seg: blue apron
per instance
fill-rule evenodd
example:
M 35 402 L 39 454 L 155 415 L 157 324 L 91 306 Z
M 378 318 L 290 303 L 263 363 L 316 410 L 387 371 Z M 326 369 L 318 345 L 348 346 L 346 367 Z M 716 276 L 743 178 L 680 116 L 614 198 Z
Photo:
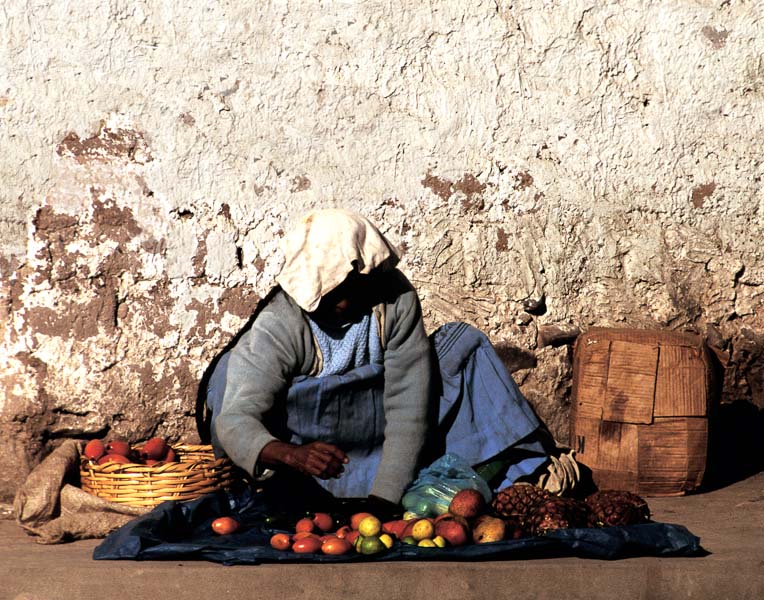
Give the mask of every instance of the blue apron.
M 435 374 L 442 384 L 438 413 L 439 433 L 446 452 L 456 453 L 474 465 L 490 460 L 510 449 L 517 451 L 502 481 L 495 489 L 505 487 L 524 475 L 529 475 L 547 461 L 547 452 L 535 435 L 540 429 L 540 423 L 485 335 L 467 324 L 456 322 L 444 325 L 431 335 L 439 370 Z M 286 426 L 292 443 L 303 444 L 318 440 L 337 445 L 348 454 L 350 460 L 341 478 L 315 481 L 335 497 L 366 497 L 370 492 L 379 463 L 384 435 L 385 420 L 383 403 L 384 367 L 379 364 L 366 364 L 342 374 L 317 377 L 301 376 L 294 379 L 287 393 Z M 212 444 L 221 452 L 214 433 L 214 420 L 222 405 L 228 354 L 221 358 L 209 382 L 207 402 L 212 414 Z

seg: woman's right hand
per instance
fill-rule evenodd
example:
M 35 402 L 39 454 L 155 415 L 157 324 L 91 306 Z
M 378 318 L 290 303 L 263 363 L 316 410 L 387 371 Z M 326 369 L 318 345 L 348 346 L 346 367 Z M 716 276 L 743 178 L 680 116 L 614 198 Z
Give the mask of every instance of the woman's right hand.
M 261 452 L 259 460 L 262 464 L 270 466 L 284 465 L 294 469 L 304 474 L 324 479 L 337 478 L 344 472 L 344 466 L 349 460 L 345 453 L 335 445 L 318 441 L 303 445 L 288 444 L 283 442 L 273 441 L 266 445 Z

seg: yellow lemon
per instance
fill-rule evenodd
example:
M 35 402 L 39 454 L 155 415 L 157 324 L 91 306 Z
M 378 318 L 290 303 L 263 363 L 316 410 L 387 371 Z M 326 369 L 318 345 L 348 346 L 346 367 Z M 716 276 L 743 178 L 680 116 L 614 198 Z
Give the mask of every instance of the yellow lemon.
M 388 549 L 392 547 L 393 543 L 393 539 L 392 538 L 389 534 L 386 533 L 379 536 L 380 541 L 385 545 Z
M 358 543 L 357 548 L 358 552 L 365 555 L 370 555 L 386 551 L 387 549 L 386 545 L 376 536 L 371 536 L 367 537 L 359 536 L 360 543 Z
M 417 518 L 419 518 L 419 515 L 411 511 L 407 511 L 402 515 L 403 520 L 409 520 Z
M 378 518 L 373 516 L 368 516 L 361 520 L 358 526 L 359 534 L 365 537 L 377 536 L 380 533 L 382 524 Z
M 430 521 L 423 519 L 414 524 L 411 534 L 414 539 L 418 541 L 426 539 L 431 539 L 435 533 L 434 525 Z
M 436 548 L 437 546 L 433 540 L 429 539 L 423 539 L 418 542 L 417 546 L 419 547 Z
M 438 535 L 433 538 L 432 539 L 433 542 L 437 547 L 442 548 L 446 547 L 447 543 L 445 539 L 442 536 Z

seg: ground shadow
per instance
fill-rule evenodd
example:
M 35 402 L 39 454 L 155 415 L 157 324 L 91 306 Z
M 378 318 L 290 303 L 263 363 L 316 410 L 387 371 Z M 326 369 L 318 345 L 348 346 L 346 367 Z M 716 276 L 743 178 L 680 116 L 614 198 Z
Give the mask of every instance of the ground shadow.
M 729 403 L 721 403 L 714 408 L 709 416 L 709 439 L 706 472 L 703 483 L 699 491 L 709 491 L 730 485 L 764 470 L 764 410 L 747 401 L 740 400 Z

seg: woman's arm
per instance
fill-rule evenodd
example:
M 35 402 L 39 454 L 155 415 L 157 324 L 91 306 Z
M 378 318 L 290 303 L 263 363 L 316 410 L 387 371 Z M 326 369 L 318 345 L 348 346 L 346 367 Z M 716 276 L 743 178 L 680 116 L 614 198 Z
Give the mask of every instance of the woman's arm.
M 283 295 L 275 298 L 258 316 L 253 325 L 232 350 L 228 365 L 226 387 L 221 411 L 215 422 L 216 436 L 228 456 L 239 466 L 254 475 L 256 465 L 271 467 L 285 466 L 319 477 L 332 477 L 340 474 L 346 458 L 343 452 L 328 444 L 315 443 L 299 446 L 280 441 L 269 432 L 263 424 L 263 418 L 276 402 L 285 400 L 286 391 L 294 375 L 310 371 L 315 355 L 312 339 L 299 309 Z
M 372 489 L 371 494 L 385 500 L 398 503 L 405 488 L 416 476 L 421 453 L 428 433 L 432 369 L 430 344 L 424 329 L 419 300 L 413 287 L 398 270 L 390 274 L 392 287 L 400 290 L 394 302 L 386 307 L 386 323 L 387 343 L 384 359 L 385 372 L 384 403 L 386 423 L 382 457 Z

